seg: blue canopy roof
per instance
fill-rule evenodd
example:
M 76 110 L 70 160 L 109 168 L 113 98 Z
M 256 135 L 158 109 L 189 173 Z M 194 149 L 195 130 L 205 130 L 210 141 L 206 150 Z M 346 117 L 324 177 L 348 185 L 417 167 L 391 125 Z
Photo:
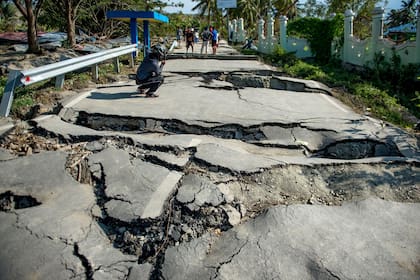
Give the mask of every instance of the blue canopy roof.
M 132 11 L 122 10 L 118 10 L 116 11 L 108 11 L 106 14 L 107 18 L 114 19 L 124 20 L 128 21 L 133 18 L 137 20 L 138 22 L 140 21 L 159 22 L 168 23 L 169 21 L 168 17 L 159 13 L 151 11 Z
M 391 32 L 409 33 L 416 33 L 416 25 L 411 23 L 408 23 L 406 24 L 394 27 L 389 28 L 384 34 L 386 35 L 387 34 Z

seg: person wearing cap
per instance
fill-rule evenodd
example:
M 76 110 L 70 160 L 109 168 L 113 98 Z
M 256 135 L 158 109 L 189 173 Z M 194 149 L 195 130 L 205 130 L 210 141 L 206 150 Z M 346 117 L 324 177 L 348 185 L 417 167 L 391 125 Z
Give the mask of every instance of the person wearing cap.
M 140 65 L 137 70 L 136 77 L 136 84 L 139 85 L 138 89 L 138 93 L 142 94 L 146 94 L 147 97 L 158 97 L 157 90 L 161 85 L 163 83 L 164 79 L 162 75 L 162 70 L 166 60 L 166 52 L 165 48 L 160 45 L 154 45 L 151 49 Z

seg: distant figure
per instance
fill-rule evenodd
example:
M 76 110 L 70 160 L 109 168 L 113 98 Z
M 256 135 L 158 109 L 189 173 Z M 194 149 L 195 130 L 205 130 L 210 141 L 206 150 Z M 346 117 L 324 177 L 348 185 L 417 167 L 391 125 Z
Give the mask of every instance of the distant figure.
M 198 43 L 199 39 L 199 33 L 197 27 L 194 32 L 194 43 Z
M 200 53 L 203 54 L 203 50 L 205 49 L 205 53 L 207 56 L 208 50 L 208 46 L 209 42 L 212 38 L 212 34 L 211 33 L 208 29 L 209 28 L 205 27 L 204 30 L 201 35 L 202 43 L 201 49 Z
M 178 46 L 179 47 L 181 47 L 182 36 L 183 34 L 183 30 L 179 27 L 177 30 L 176 34 L 176 38 Z
M 212 47 L 213 55 L 215 55 L 217 50 L 219 39 L 219 34 L 217 30 L 213 27 L 210 27 L 210 30 L 212 34 Z
M 145 93 L 147 97 L 158 97 L 157 90 L 161 85 L 163 83 L 164 79 L 162 75 L 162 70 L 166 60 L 166 52 L 165 48 L 160 45 L 156 45 L 151 48 L 151 50 L 144 59 L 139 67 L 138 67 L 136 75 L 136 84 L 139 85 L 138 89 L 138 93 L 143 94 Z M 146 93 L 146 88 L 148 90 Z
M 194 29 L 189 27 L 185 35 L 186 43 L 186 54 L 188 54 L 188 50 L 190 46 L 192 50 L 192 54 L 194 51 Z
M 254 49 L 253 41 L 252 37 L 251 37 L 247 39 L 245 45 L 241 48 L 244 49 Z

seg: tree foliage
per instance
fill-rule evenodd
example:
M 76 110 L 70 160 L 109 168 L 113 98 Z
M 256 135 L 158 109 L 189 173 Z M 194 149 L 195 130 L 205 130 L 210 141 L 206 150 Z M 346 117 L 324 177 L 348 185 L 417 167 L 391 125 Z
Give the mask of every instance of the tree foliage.
M 310 17 L 325 18 L 327 15 L 328 6 L 323 2 L 315 0 L 308 0 L 303 4 L 298 4 L 298 14 L 303 17 Z
M 288 34 L 307 39 L 310 45 L 312 51 L 317 61 L 321 63 L 328 63 L 331 57 L 331 44 L 334 38 L 342 37 L 344 33 L 344 21 L 342 15 L 338 15 L 331 19 L 307 18 L 301 18 L 291 22 L 288 25 Z
M 369 37 L 371 33 L 371 29 L 370 25 L 372 20 L 372 12 L 374 8 L 382 0 L 327 0 L 326 2 L 329 8 L 328 10 L 328 14 L 333 14 L 344 13 L 347 9 L 351 9 L 356 15 L 354 19 L 354 35 L 362 39 Z
M 0 4 L 0 30 L 5 31 L 14 31 L 16 27 L 17 23 L 17 18 L 15 15 L 17 10 L 14 4 L 10 2 L 6 1 L 1 1 Z
M 395 9 L 391 10 L 386 19 L 388 23 L 388 26 L 391 27 L 403 25 L 409 23 L 414 23 L 416 18 L 416 10 L 415 3 L 420 4 L 418 0 L 409 0 L 407 1 L 402 1 L 402 5 L 400 9 L 395 10 Z
M 13 2 L 19 11 L 25 19 L 27 23 L 27 32 L 28 48 L 28 52 L 35 53 L 39 53 L 40 49 L 37 38 L 37 30 L 36 23 L 44 0 L 13 0 Z
M 202 16 L 207 16 L 207 24 L 210 25 L 212 21 L 214 21 L 216 17 L 220 16 L 222 14 L 221 13 L 217 6 L 217 1 L 215 0 L 192 0 L 193 2 L 197 2 L 197 4 L 193 7 L 192 11 L 198 11 L 201 17 Z

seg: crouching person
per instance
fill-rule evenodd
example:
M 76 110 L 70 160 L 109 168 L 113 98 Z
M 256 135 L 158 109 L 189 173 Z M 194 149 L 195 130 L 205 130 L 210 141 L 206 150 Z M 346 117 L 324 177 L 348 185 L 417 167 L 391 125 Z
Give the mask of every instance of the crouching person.
M 151 49 L 148 55 L 144 59 L 140 65 L 137 70 L 136 77 L 136 84 L 139 85 L 138 92 L 142 94 L 145 93 L 149 97 L 157 97 L 158 95 L 156 92 L 159 87 L 160 87 L 164 80 L 162 74 L 162 70 L 166 60 L 166 51 L 163 46 L 158 45 L 154 45 Z

